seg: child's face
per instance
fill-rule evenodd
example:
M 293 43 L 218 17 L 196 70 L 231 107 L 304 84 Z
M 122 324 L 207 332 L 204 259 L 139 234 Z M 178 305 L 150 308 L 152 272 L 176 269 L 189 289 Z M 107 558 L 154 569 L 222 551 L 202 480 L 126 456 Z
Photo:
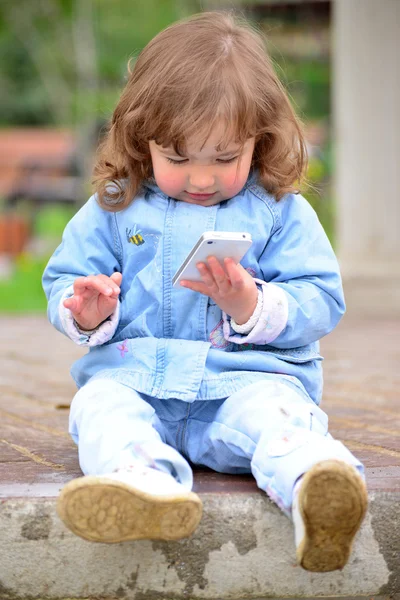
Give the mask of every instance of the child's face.
M 206 206 L 210 206 L 233 197 L 241 191 L 245 184 L 249 174 L 255 142 L 254 138 L 248 139 L 242 149 L 234 142 L 230 143 L 227 148 L 222 151 L 217 151 L 216 147 L 221 137 L 220 133 L 217 129 L 202 147 L 194 140 L 187 144 L 187 154 L 183 157 L 176 154 L 173 148 L 164 148 L 153 141 L 149 141 L 154 176 L 158 186 L 168 196 L 181 201 Z

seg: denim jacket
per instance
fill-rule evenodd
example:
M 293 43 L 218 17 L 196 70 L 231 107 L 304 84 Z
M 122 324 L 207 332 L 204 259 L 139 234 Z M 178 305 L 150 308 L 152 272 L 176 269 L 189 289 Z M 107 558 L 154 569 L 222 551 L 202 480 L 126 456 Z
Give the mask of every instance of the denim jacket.
M 94 377 L 111 378 L 149 396 L 165 399 L 174 398 L 189 402 L 227 397 L 248 384 L 278 375 L 314 402 L 319 404 L 322 391 L 322 374 L 318 340 L 335 328 L 344 311 L 343 293 L 337 261 L 324 231 L 309 203 L 300 195 L 288 194 L 278 202 L 259 185 L 253 175 L 238 195 L 213 206 L 206 207 L 175 200 L 166 196 L 153 182 L 148 182 L 130 206 L 119 212 L 109 212 L 101 209 L 94 195 L 75 215 L 65 229 L 61 243 L 52 256 L 44 272 L 43 283 L 48 302 L 48 316 L 53 325 L 80 345 L 89 346 L 89 352 L 74 364 L 71 371 L 78 388 Z M 234 333 L 229 317 L 208 297 L 188 289 L 171 287 L 173 275 L 202 233 L 210 230 L 249 232 L 254 242 L 240 263 L 255 277 L 263 296 L 262 313 L 253 329 L 246 335 Z M 71 294 L 74 278 L 91 274 L 111 274 L 116 271 L 123 273 L 120 300 L 114 314 L 89 336 L 76 330 L 71 312 L 63 307 L 63 300 Z

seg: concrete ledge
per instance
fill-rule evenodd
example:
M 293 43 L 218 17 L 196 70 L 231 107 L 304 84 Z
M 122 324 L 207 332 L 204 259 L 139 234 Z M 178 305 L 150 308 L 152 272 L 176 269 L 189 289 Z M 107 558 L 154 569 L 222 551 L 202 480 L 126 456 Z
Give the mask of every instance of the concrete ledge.
M 42 488 L 39 497 L 28 497 L 2 499 L 0 506 L 0 600 L 67 599 L 116 600 L 251 599 L 286 597 L 306 598 L 347 596 L 364 598 L 376 594 L 392 596 L 400 591 L 400 550 L 399 545 L 400 493 L 373 493 L 370 497 L 370 510 L 356 541 L 350 562 L 343 571 L 326 574 L 307 573 L 296 565 L 292 524 L 262 492 L 201 493 L 204 504 L 204 517 L 192 539 L 168 543 L 151 541 L 129 542 L 115 545 L 97 544 L 84 541 L 70 533 L 58 518 L 55 507 L 59 484 L 48 484 L 46 497 Z

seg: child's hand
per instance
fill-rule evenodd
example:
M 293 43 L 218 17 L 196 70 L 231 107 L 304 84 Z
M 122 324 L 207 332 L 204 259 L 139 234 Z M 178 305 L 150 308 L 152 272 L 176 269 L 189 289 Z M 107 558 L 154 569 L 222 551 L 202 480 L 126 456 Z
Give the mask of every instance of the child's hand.
M 212 298 L 221 309 L 233 318 L 238 325 L 244 324 L 252 316 L 257 304 L 258 295 L 256 283 L 253 278 L 240 264 L 236 264 L 232 258 L 228 258 L 224 259 L 224 268 L 221 264 L 215 257 L 211 256 L 207 258 L 207 264 L 198 262 L 197 267 L 201 276 L 203 283 L 185 280 L 181 281 L 181 285 L 195 291 L 199 292 Z
M 73 286 L 74 292 L 73 296 L 64 301 L 64 306 L 71 311 L 75 320 L 81 329 L 86 330 L 94 329 L 112 314 L 115 309 L 120 291 L 120 286 L 122 279 L 122 273 L 115 272 L 109 277 L 102 274 L 96 275 L 92 275 L 75 279 Z

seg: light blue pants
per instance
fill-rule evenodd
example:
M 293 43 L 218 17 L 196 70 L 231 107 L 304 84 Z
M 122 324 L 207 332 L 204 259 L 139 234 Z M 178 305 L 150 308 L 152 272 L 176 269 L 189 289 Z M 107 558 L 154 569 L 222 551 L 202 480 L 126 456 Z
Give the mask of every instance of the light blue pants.
M 267 380 L 250 385 L 222 400 L 196 401 L 192 403 L 172 399 L 160 400 L 136 392 L 130 388 L 108 379 L 98 379 L 90 382 L 78 391 L 72 402 L 70 416 L 70 433 L 79 447 L 80 466 L 84 474 L 105 474 L 139 459 L 146 464 L 170 473 L 190 491 L 194 477 L 189 463 L 206 466 L 223 473 L 252 473 L 259 487 L 271 497 L 286 514 L 290 515 L 293 488 L 296 480 L 314 464 L 322 460 L 336 458 L 354 466 L 363 474 L 363 466 L 342 443 L 335 441 L 329 433 L 327 416 L 320 408 L 285 383 L 277 375 L 277 380 Z

